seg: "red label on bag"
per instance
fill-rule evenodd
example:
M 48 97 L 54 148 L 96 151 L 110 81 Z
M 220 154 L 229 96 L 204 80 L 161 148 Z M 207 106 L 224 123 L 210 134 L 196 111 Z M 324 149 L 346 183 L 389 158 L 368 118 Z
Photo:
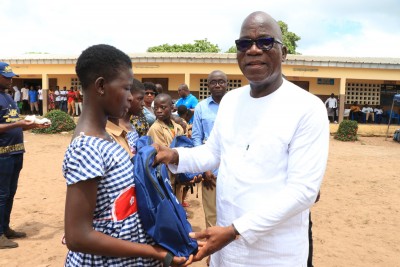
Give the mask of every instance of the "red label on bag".
M 113 221 L 118 221 L 126 219 L 128 217 L 133 214 L 137 212 L 136 194 L 135 187 L 133 186 L 129 186 L 121 192 L 114 202 L 112 210 L 112 215 Z

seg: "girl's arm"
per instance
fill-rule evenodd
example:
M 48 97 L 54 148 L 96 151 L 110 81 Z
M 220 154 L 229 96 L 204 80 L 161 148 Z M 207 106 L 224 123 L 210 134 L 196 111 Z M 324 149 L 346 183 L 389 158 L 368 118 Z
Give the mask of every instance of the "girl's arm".
M 101 255 L 113 257 L 138 257 L 153 258 L 162 261 L 167 256 L 167 251 L 158 246 L 153 246 L 144 244 L 140 244 L 118 239 L 94 230 L 92 224 L 97 195 L 98 179 L 92 179 L 76 183 L 67 187 L 65 214 L 65 235 L 67 247 L 71 250 L 84 253 Z M 185 257 L 174 257 L 173 264 L 182 264 L 186 262 Z

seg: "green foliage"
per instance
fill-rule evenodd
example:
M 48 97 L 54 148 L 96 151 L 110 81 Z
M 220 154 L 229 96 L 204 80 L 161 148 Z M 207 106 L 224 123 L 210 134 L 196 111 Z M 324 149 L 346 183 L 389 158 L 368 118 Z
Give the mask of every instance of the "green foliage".
M 193 44 L 174 44 L 172 45 L 168 44 L 164 44 L 157 46 L 149 47 L 146 52 L 173 52 L 177 53 L 181 52 L 208 53 L 217 53 L 221 52 L 221 51 L 217 44 L 212 44 L 206 38 L 202 40 L 195 40 Z M 283 39 L 282 41 L 287 48 L 289 54 L 300 54 L 296 50 L 297 46 L 296 42 L 302 38 L 292 32 L 288 31 L 288 25 L 282 21 L 277 21 L 280 27 L 282 32 Z M 237 53 L 236 45 L 232 45 L 225 53 Z
M 285 22 L 281 21 L 278 21 L 278 23 L 280 27 L 282 32 L 283 40 L 282 40 L 284 44 L 287 48 L 288 52 L 288 54 L 300 54 L 296 52 L 297 44 L 295 43 L 301 39 L 301 38 L 294 33 L 288 31 L 288 26 Z
M 74 129 L 75 129 L 76 125 L 73 119 L 66 113 L 62 111 L 58 110 L 53 110 L 51 111 L 45 115 L 45 118 L 47 118 L 51 121 L 51 125 L 49 128 L 41 129 L 35 129 L 31 131 L 34 133 L 39 133 L 52 134 L 66 131 L 70 131 Z
M 349 120 L 343 120 L 340 124 L 338 130 L 335 135 L 334 138 L 341 141 L 356 141 L 357 139 L 358 124 L 357 121 Z
M 224 53 L 237 53 L 237 49 L 235 44 L 234 46 L 232 46 Z
M 196 40 L 195 39 L 194 44 L 180 44 L 182 45 L 175 44 L 173 45 L 165 44 L 158 46 L 151 47 L 147 49 L 147 52 L 182 52 L 203 53 L 216 53 L 220 52 L 218 45 L 210 43 L 207 39 L 203 39 L 205 40 Z

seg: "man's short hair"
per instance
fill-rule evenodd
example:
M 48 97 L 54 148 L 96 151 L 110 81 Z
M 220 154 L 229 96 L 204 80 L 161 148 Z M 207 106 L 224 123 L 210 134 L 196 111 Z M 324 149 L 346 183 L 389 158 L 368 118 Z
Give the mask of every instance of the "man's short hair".
M 94 45 L 85 49 L 79 57 L 77 61 L 75 69 L 78 77 L 82 85 L 83 89 L 87 88 L 89 85 L 93 84 L 98 77 L 103 77 L 107 80 L 111 80 L 115 78 L 118 74 L 121 69 L 126 68 L 132 68 L 132 64 L 131 60 L 128 55 L 116 48 L 112 46 L 104 44 L 100 44 L 98 45 Z
M 154 101 L 159 101 L 157 100 L 163 99 L 167 100 L 172 106 L 173 104 L 172 99 L 170 95 L 169 94 L 161 93 L 162 94 L 158 94 L 155 98 Z
M 188 84 L 180 84 L 178 87 L 178 91 L 179 89 L 183 90 L 190 91 L 187 85 Z

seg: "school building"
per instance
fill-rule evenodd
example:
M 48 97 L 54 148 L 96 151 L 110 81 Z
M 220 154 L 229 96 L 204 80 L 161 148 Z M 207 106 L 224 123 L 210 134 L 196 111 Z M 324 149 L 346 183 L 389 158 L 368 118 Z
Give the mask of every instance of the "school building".
M 339 97 L 339 121 L 342 121 L 344 109 L 349 107 L 356 100 L 360 106 L 367 104 L 374 106 L 379 104 L 386 110 L 390 109 L 394 94 L 400 93 L 400 58 L 361 58 L 331 57 L 296 55 L 288 55 L 286 61 L 283 65 L 283 72 L 287 79 L 320 98 L 323 102 L 333 93 Z M 217 69 L 224 71 L 228 75 L 229 83 L 229 91 L 249 83 L 242 74 L 237 64 L 236 54 L 226 53 L 142 53 L 140 54 L 129 54 L 132 60 L 134 76 L 143 82 L 149 81 L 162 84 L 165 92 L 169 93 L 174 99 L 178 98 L 177 89 L 180 84 L 186 83 L 194 95 L 200 99 L 206 98 L 209 94 L 207 87 L 207 77 L 210 72 Z M 79 81 L 75 73 L 75 66 L 78 55 L 72 56 L 59 56 L 47 54 L 27 54 L 19 57 L 1 58 L 0 61 L 8 62 L 19 76 L 13 79 L 13 84 L 21 88 L 24 84 L 33 85 L 42 85 L 43 89 L 55 88 L 57 86 L 62 87 L 80 86 Z M 394 110 L 399 113 L 399 106 Z

